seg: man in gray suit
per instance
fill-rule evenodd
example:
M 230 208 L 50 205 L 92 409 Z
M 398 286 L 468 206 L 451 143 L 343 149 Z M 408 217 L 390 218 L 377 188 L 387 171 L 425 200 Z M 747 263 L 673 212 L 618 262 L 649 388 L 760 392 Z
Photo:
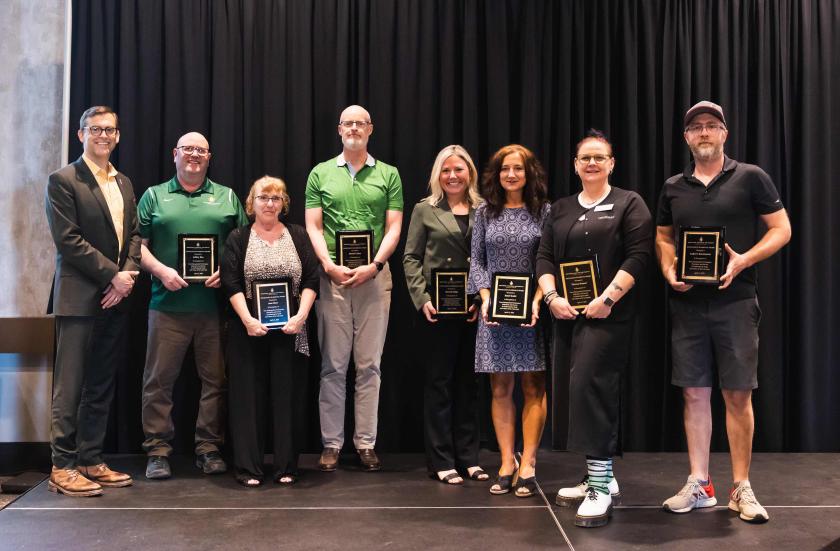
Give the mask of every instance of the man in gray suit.
M 48 490 L 71 496 L 93 496 L 102 494 L 102 487 L 121 487 L 133 484 L 130 476 L 110 469 L 103 461 L 102 452 L 109 409 L 113 397 L 115 369 L 122 359 L 127 322 L 127 304 L 123 301 L 131 293 L 140 265 L 140 243 L 134 193 L 130 180 L 114 168 L 108 159 L 119 141 L 118 116 L 109 107 L 95 106 L 82 113 L 78 135 L 85 151 L 79 159 L 49 176 L 46 199 L 46 214 L 53 240 L 56 246 L 56 269 L 48 313 L 55 313 L 57 346 L 54 371 L 51 428 L 52 471 Z

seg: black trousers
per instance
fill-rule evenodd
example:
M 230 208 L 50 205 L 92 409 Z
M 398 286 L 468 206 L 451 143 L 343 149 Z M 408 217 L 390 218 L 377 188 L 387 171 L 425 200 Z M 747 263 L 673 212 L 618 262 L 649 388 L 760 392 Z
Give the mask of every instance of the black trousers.
M 226 363 L 228 370 L 228 402 L 231 440 L 235 467 L 238 475 L 262 478 L 266 436 L 270 425 L 273 441 L 274 477 L 284 474 L 297 474 L 298 458 L 305 434 L 306 426 L 305 406 L 307 394 L 306 357 L 294 351 L 295 336 L 274 330 L 261 337 L 249 337 L 245 328 L 238 319 L 231 319 L 228 324 L 228 339 L 226 349 Z
M 621 379 L 629 358 L 630 344 L 633 327 L 632 321 L 589 320 L 584 318 L 571 321 L 554 321 L 554 367 L 559 376 L 568 373 L 569 381 L 569 427 L 567 449 L 595 457 L 612 457 L 620 454 L 620 421 Z
M 117 368 L 124 360 L 127 313 L 109 309 L 96 316 L 55 316 L 57 345 L 53 379 L 51 418 L 51 448 L 53 465 L 59 468 L 96 465 L 103 462 L 102 454 L 109 412 L 114 393 L 114 379 Z
M 476 324 L 458 320 L 441 320 L 434 324 L 429 323 L 421 314 L 420 325 L 422 329 L 421 352 L 425 375 L 424 398 L 424 422 L 425 444 L 428 469 L 432 472 L 453 469 L 464 469 L 478 464 L 477 379 L 474 368 Z

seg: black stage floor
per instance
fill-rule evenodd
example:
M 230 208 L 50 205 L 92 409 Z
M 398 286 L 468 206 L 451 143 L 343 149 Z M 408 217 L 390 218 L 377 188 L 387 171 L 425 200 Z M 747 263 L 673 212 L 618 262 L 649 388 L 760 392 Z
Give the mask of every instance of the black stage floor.
M 584 470 L 581 457 L 567 453 L 540 451 L 537 477 L 543 495 L 528 499 L 488 494 L 489 483 L 467 482 L 463 487 L 448 487 L 426 478 L 422 455 L 383 455 L 385 469 L 378 473 L 363 473 L 352 456 L 342 456 L 342 468 L 334 474 L 315 471 L 317 456 L 304 456 L 302 478 L 291 488 L 268 483 L 254 490 L 237 485 L 231 475 L 202 477 L 187 457 L 173 459 L 174 477 L 167 481 L 149 481 L 144 478 L 144 456 L 114 456 L 108 463 L 135 475 L 134 487 L 108 490 L 98 498 L 70 498 L 49 493 L 45 481 L 0 512 L 0 549 L 8 549 L 151 549 L 413 549 L 504 550 L 545 548 L 586 550 L 663 549 L 719 550 L 762 549 L 794 549 L 798 551 L 840 549 L 840 454 L 755 454 L 751 478 L 754 489 L 772 518 L 766 525 L 749 525 L 726 508 L 730 471 L 727 454 L 713 454 L 712 472 L 720 502 L 717 508 L 681 515 L 660 512 L 661 501 L 681 488 L 687 473 L 687 455 L 627 453 L 614 467 L 624 497 L 607 528 L 585 529 L 574 527 L 574 509 L 555 507 L 554 494 L 561 485 L 576 483 Z M 498 467 L 494 453 L 481 452 L 487 472 Z

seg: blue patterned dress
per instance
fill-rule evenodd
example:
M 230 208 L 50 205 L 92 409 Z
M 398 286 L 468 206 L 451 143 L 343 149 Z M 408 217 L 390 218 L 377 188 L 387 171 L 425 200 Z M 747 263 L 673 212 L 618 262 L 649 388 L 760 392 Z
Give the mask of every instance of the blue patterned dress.
M 468 293 L 476 293 L 483 288 L 490 288 L 491 275 L 496 272 L 535 272 L 535 258 L 544 222 L 548 215 L 550 206 L 546 203 L 539 219 L 535 221 L 526 208 L 504 208 L 499 218 L 487 220 L 485 205 L 479 206 L 475 214 L 472 238 L 470 271 Z M 481 373 L 501 373 L 545 370 L 545 354 L 542 331 L 539 326 L 528 328 L 504 325 L 488 327 L 479 316 L 479 324 L 476 341 L 475 371 Z

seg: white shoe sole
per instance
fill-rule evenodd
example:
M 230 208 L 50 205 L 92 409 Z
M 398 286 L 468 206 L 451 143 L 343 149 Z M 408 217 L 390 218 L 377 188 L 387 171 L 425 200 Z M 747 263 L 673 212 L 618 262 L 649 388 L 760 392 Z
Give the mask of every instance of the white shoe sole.
M 695 509 L 712 507 L 716 505 L 717 501 L 716 497 L 713 497 L 697 501 L 696 503 L 690 506 L 684 508 L 678 509 L 673 509 L 669 508 L 666 504 L 663 504 L 663 510 L 673 513 L 681 514 L 682 513 L 687 513 Z
M 556 505 L 563 507 L 567 507 L 578 506 L 583 500 L 585 496 L 575 497 L 570 497 L 564 496 L 557 494 L 555 501 Z M 615 494 L 611 494 L 612 503 L 616 505 L 620 504 L 622 494 L 620 492 Z
M 749 523 L 758 524 L 765 523 L 769 521 L 769 517 L 762 515 L 756 515 L 752 517 L 749 516 L 740 511 L 740 509 L 737 503 L 733 501 L 729 501 L 728 508 L 733 511 L 739 513 L 739 518 Z

